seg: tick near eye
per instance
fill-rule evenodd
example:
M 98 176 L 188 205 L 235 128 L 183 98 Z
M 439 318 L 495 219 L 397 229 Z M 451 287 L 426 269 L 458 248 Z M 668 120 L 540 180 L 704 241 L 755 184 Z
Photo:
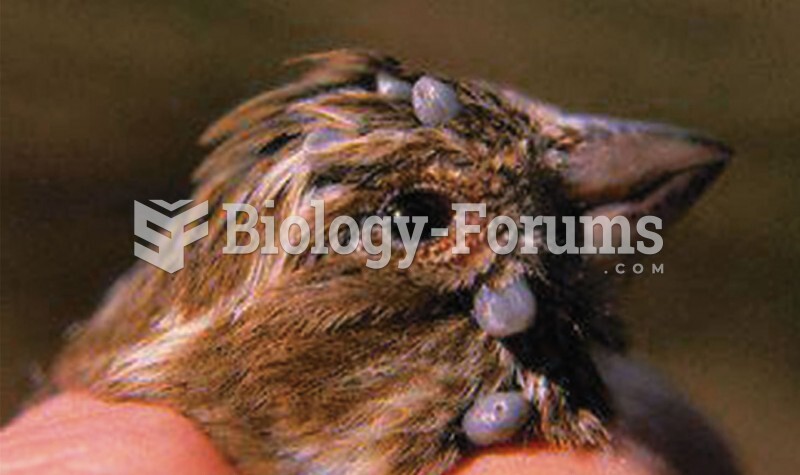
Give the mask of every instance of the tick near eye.
M 475 298 L 473 317 L 482 329 L 491 336 L 499 338 L 507 337 L 525 331 L 534 325 L 537 307 L 535 296 L 524 278 L 518 278 L 513 282 L 498 289 L 493 289 L 486 285 L 481 288 Z

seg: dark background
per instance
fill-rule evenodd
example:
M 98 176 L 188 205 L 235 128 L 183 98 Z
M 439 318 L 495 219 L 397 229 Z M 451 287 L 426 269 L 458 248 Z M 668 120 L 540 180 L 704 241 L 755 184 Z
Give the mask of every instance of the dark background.
M 791 474 L 800 466 L 797 445 L 800 436 L 797 272 L 800 261 L 800 221 L 797 217 L 800 137 L 800 2 L 708 0 L 649 2 L 628 1 L 386 2 L 309 2 L 205 1 L 73 2 L 2 0 L 2 142 L 2 419 L 12 417 L 38 364 L 46 364 L 69 323 L 89 316 L 106 289 L 132 262 L 132 200 L 185 198 L 191 188 L 187 176 L 204 154 L 194 143 L 205 125 L 239 101 L 290 77 L 279 65 L 297 54 L 346 46 L 369 47 L 387 51 L 435 70 L 514 84 L 534 95 L 574 109 L 666 121 L 710 132 L 734 145 L 738 153 L 732 167 L 692 212 L 669 233 L 657 261 L 665 262 L 665 274 L 632 277 L 621 311 L 634 327 L 637 353 L 656 364 L 703 409 L 728 436 L 750 474 Z

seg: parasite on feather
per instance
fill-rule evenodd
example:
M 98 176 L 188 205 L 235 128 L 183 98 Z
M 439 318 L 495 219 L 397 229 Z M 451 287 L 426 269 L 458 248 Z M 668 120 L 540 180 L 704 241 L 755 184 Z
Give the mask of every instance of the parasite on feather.
M 467 411 L 462 421 L 462 428 L 468 439 L 474 444 L 480 446 L 485 446 L 510 440 L 531 417 L 531 408 L 529 402 L 518 392 L 497 392 L 485 396 L 475 401 L 474 405 Z
M 535 320 L 537 306 L 535 296 L 524 278 L 518 278 L 511 283 L 499 289 L 493 289 L 486 285 L 482 287 L 476 296 L 473 311 L 473 317 L 483 330 L 491 336 L 501 338 L 522 332 L 530 328 Z
M 406 100 L 411 98 L 412 90 L 412 86 L 407 82 L 392 76 L 384 72 L 379 72 L 376 77 L 376 81 L 377 91 L 381 94 L 393 98 Z
M 414 85 L 412 91 L 412 103 L 416 117 L 426 126 L 435 126 L 443 123 L 458 115 L 461 109 L 461 105 L 455 91 L 451 86 L 429 76 L 423 76 Z
M 308 152 L 318 152 L 326 149 L 335 144 L 343 141 L 347 139 L 347 136 L 342 132 L 338 130 L 330 128 L 323 128 L 312 131 L 306 138 L 303 143 L 304 150 Z

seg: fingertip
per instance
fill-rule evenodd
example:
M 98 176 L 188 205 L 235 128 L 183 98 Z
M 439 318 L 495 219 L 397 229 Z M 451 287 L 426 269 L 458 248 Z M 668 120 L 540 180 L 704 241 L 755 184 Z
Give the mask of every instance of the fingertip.
M 57 396 L 33 408 L 16 419 L 0 433 L 0 452 L 4 455 L 0 471 L 4 475 L 25 475 L 111 473 L 123 475 L 190 473 L 200 475 L 233 475 L 234 471 L 213 447 L 210 441 L 187 420 L 169 409 L 135 403 L 107 403 L 84 394 L 70 393 Z

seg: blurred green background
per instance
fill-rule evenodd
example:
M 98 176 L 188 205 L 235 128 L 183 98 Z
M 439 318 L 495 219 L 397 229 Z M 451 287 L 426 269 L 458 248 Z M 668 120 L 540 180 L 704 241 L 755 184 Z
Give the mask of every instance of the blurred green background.
M 665 263 L 665 275 L 644 275 L 630 279 L 621 310 L 634 329 L 636 352 L 657 365 L 712 418 L 728 437 L 750 474 L 794 474 L 800 464 L 796 443 L 800 440 L 798 294 L 796 273 L 800 267 L 800 220 L 796 217 L 800 171 L 800 2 L 758 0 L 618 1 L 460 1 L 328 2 L 188 1 L 91 2 L 4 0 L 1 7 L 2 217 L 2 419 L 13 416 L 38 365 L 46 364 L 70 323 L 89 316 L 106 289 L 132 262 L 132 200 L 184 198 L 190 190 L 189 173 L 204 155 L 195 143 L 204 126 L 241 100 L 291 77 L 280 65 L 285 59 L 304 53 L 347 46 L 377 48 L 451 75 L 472 76 L 512 84 L 534 95 L 573 109 L 670 122 L 707 131 L 731 143 L 738 152 L 732 167 L 684 221 L 673 227 L 657 260 Z

